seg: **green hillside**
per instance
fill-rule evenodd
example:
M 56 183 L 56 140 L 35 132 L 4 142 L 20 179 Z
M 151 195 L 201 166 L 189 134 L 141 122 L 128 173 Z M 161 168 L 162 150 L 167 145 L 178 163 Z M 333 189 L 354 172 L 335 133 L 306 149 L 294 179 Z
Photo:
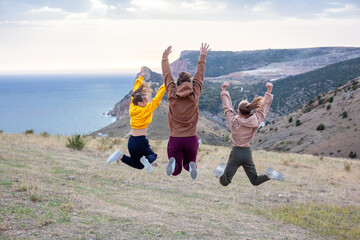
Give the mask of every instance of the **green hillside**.
M 291 112 L 300 106 L 308 102 L 321 94 L 337 88 L 338 87 L 343 85 L 349 81 L 354 79 L 360 75 L 360 58 L 357 58 L 334 64 L 306 73 L 278 80 L 274 83 L 273 95 L 275 96 L 271 108 L 280 115 L 284 115 Z

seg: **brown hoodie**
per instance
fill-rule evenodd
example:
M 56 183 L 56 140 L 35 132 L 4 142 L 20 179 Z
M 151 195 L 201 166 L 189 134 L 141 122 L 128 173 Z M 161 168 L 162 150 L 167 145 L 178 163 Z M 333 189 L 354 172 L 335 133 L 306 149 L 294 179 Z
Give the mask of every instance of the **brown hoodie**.
M 183 82 L 180 86 L 176 86 L 171 70 L 168 57 L 163 55 L 162 62 L 162 69 L 164 81 L 169 103 L 168 124 L 171 137 L 182 137 L 197 136 L 197 126 L 199 110 L 198 107 L 198 100 L 201 94 L 202 86 L 204 80 L 204 76 L 206 61 L 206 55 L 200 55 L 196 68 L 195 74 L 193 78 L 193 83 L 189 82 Z

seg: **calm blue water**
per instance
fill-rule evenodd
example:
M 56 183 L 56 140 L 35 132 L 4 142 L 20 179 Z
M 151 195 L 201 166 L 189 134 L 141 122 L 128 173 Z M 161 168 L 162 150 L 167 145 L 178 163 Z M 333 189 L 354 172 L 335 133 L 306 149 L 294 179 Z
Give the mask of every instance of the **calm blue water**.
M 107 112 L 130 91 L 135 79 L 135 74 L 133 75 L 58 75 L 0 76 L 0 129 L 7 133 L 22 133 L 29 129 L 33 129 L 38 134 L 45 131 L 51 134 L 71 135 L 76 134 L 85 134 L 99 129 L 115 121 L 115 119 L 102 114 Z

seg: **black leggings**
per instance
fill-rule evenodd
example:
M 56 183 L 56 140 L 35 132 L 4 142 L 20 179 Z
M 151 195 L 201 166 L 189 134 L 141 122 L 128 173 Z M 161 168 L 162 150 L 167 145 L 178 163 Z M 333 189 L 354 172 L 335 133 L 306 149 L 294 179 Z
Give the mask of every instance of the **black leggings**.
M 229 159 L 223 174 L 219 180 L 221 185 L 226 186 L 231 183 L 231 181 L 237 170 L 242 165 L 251 183 L 256 186 L 268 180 L 267 176 L 264 174 L 258 176 L 256 170 L 252 157 L 251 147 L 233 147 L 229 157 Z
M 121 160 L 124 163 L 134 168 L 139 169 L 143 169 L 144 165 L 140 162 L 141 157 L 145 156 L 150 163 L 152 163 L 156 160 L 157 156 L 158 155 L 151 150 L 148 139 L 144 136 L 133 136 L 131 135 L 128 142 L 128 149 L 131 157 L 127 156 L 124 154 Z

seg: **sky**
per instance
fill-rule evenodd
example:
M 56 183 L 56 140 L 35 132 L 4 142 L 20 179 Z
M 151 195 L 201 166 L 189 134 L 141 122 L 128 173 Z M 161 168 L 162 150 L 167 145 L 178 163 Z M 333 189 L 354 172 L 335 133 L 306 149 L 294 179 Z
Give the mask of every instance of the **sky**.
M 267 1 L 245 0 L 85 0 L 0 0 L 0 74 L 59 73 L 137 73 L 142 65 L 159 72 L 162 53 L 167 46 L 173 46 L 173 52 L 169 57 L 170 61 L 175 61 L 183 50 L 199 50 L 202 41 L 208 43 L 213 51 L 237 51 L 263 49 L 296 48 L 338 46 L 360 47 L 360 0 L 333 1 L 317 0 L 271 0 Z

